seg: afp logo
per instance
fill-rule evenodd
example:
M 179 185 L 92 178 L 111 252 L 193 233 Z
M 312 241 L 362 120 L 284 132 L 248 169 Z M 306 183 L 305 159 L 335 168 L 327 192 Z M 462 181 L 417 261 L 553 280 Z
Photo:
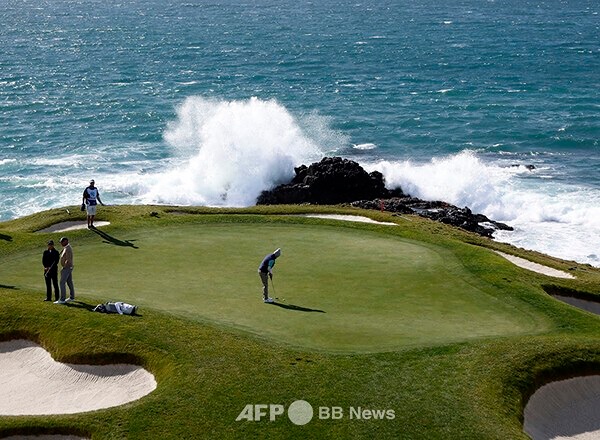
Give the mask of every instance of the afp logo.
M 319 406 L 316 415 L 319 420 L 338 420 L 342 419 L 353 420 L 366 420 L 375 421 L 394 420 L 396 417 L 395 410 L 391 409 L 380 409 L 366 408 L 362 406 L 345 408 L 338 406 Z M 280 404 L 247 404 L 237 417 L 235 421 L 247 421 L 258 422 L 264 420 L 275 421 L 279 417 L 285 414 L 285 407 Z M 287 408 L 287 416 L 291 422 L 297 425 L 305 425 L 310 422 L 315 414 L 313 408 L 307 401 L 301 400 L 296 400 Z
M 253 421 L 255 422 L 267 419 L 272 422 L 285 413 L 285 409 L 283 405 L 279 404 L 247 404 L 237 417 L 235 421 Z M 307 402 L 303 400 L 298 400 L 290 404 L 287 410 L 287 415 L 291 422 L 297 425 L 304 425 L 308 423 L 312 420 L 314 412 L 312 406 Z

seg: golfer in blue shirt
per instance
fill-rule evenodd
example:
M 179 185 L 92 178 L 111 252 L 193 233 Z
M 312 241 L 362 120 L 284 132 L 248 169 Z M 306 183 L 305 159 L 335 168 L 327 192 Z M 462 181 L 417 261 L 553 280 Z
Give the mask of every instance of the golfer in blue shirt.
M 281 255 L 281 249 L 279 248 L 272 253 L 267 255 L 262 261 L 258 269 L 258 272 L 263 285 L 263 299 L 264 303 L 272 303 L 275 301 L 268 296 L 268 278 L 272 279 L 273 273 L 273 268 L 275 264 L 275 260 Z

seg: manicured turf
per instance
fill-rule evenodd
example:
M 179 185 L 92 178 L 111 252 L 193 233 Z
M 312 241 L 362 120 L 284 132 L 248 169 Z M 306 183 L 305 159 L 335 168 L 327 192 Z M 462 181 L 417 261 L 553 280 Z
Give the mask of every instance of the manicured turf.
M 64 234 L 41 234 L 34 231 L 71 218 L 63 208 L 0 224 L 0 340 L 24 337 L 42 344 L 58 361 L 77 363 L 134 362 L 154 373 L 159 388 L 138 402 L 100 411 L 67 416 L 0 417 L 0 437 L 17 434 L 77 434 L 99 439 L 204 439 L 208 438 L 339 439 L 522 439 L 522 409 L 528 395 L 540 384 L 554 377 L 600 371 L 600 318 L 552 299 L 544 290 L 585 293 L 591 297 L 600 296 L 600 270 L 501 245 L 449 227 L 414 217 L 407 219 L 371 212 L 329 207 L 268 207 L 234 210 L 103 206 L 101 216 L 112 224 L 98 233 L 86 230 L 66 233 L 72 240 L 76 258 L 75 281 L 80 301 L 66 306 L 44 303 L 41 254 L 47 240 Z M 304 427 L 293 424 L 286 414 L 257 421 L 235 421 L 247 404 L 280 404 L 286 409 L 299 398 L 310 402 L 316 414 Z M 275 294 L 286 299 L 281 307 L 261 304 L 257 266 L 262 256 L 280 246 L 284 252 L 275 269 Z M 485 247 L 491 247 L 574 273 L 576 280 L 556 280 L 518 268 Z M 360 214 L 398 223 L 397 227 L 345 223 L 281 215 L 325 211 Z M 91 313 L 93 305 L 113 298 L 140 304 L 140 317 Z M 395 417 L 381 420 L 350 418 L 350 409 L 392 410 Z M 341 407 L 344 416 L 336 421 L 319 416 L 320 408 Z
M 116 246 L 104 237 L 90 231 L 72 242 L 76 258 L 75 282 L 78 294 L 122 301 L 171 312 L 197 320 L 211 320 L 218 324 L 231 325 L 287 344 L 332 351 L 374 351 L 453 342 L 482 337 L 533 332 L 544 328 L 544 320 L 521 302 L 500 300 L 498 290 L 469 274 L 452 253 L 439 246 L 425 244 L 380 233 L 351 228 L 304 224 L 218 223 L 195 223 L 185 225 L 144 228 L 113 234 L 134 246 Z M 12 255 L 3 263 L 8 275 L 4 282 L 34 289 L 43 287 L 39 267 L 39 250 Z M 277 262 L 270 295 L 280 297 L 276 305 L 263 305 L 257 267 L 262 257 L 277 247 L 283 248 L 283 255 Z

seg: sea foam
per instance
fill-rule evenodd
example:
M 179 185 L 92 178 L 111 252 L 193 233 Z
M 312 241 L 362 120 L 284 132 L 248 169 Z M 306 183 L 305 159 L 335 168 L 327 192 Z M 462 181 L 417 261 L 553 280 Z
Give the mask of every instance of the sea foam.
M 253 98 L 242 101 L 211 100 L 200 97 L 190 97 L 177 109 L 177 117 L 167 128 L 163 138 L 173 150 L 174 156 L 164 172 L 147 177 L 147 190 L 143 196 L 143 201 L 164 203 L 242 206 L 253 205 L 261 191 L 285 182 L 293 177 L 293 167 L 318 160 L 324 155 L 323 145 L 335 148 L 344 140 L 328 127 L 327 119 L 314 114 L 296 117 L 277 101 Z
M 495 239 L 563 258 L 600 266 L 600 191 L 596 188 L 569 185 L 547 178 L 547 171 L 530 170 L 523 166 L 507 166 L 503 163 L 485 162 L 473 151 L 466 150 L 456 154 L 434 159 L 425 163 L 414 163 L 410 161 L 380 161 L 363 165 L 370 171 L 377 170 L 383 172 L 388 188 L 401 187 L 407 194 L 427 200 L 442 200 L 461 207 L 467 206 L 475 212 L 482 213 L 495 220 L 507 223 L 515 228 L 513 232 L 499 231 L 495 233 Z

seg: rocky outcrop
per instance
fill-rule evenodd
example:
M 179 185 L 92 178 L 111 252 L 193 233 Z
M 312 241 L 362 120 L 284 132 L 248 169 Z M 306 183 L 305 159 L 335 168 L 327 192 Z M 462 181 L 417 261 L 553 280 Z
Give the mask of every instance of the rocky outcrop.
M 256 201 L 258 205 L 270 204 L 297 204 L 302 203 L 325 204 L 332 204 L 347 203 L 359 200 L 375 199 L 381 197 L 390 197 L 394 195 L 402 195 L 402 191 L 387 191 L 383 176 L 379 171 L 368 173 L 356 162 L 338 157 L 327 157 L 318 162 L 308 166 L 303 165 L 295 169 L 295 176 L 290 183 L 281 185 L 269 191 L 263 191 Z
M 503 223 L 492 220 L 482 214 L 474 214 L 468 207 L 460 208 L 442 201 L 426 201 L 416 198 L 408 196 L 397 198 L 373 200 L 368 201 L 366 200 L 351 202 L 351 206 L 367 209 L 375 209 L 398 213 L 409 214 L 414 214 L 457 227 L 491 238 L 496 230 L 513 230 L 513 228 Z
M 257 200 L 257 205 L 290 204 L 310 203 L 315 204 L 333 204 L 348 203 L 355 207 L 382 210 L 396 213 L 415 214 L 458 227 L 491 238 L 494 230 L 513 230 L 510 226 L 492 220 L 481 214 L 473 214 L 468 207 L 460 208 L 442 201 L 426 201 L 403 194 L 400 188 L 392 190 L 386 189 L 383 175 L 377 171 L 368 173 L 356 162 L 338 157 L 328 157 L 307 167 L 305 164 L 295 168 L 295 176 L 290 183 L 280 185 L 271 190 L 263 191 Z

